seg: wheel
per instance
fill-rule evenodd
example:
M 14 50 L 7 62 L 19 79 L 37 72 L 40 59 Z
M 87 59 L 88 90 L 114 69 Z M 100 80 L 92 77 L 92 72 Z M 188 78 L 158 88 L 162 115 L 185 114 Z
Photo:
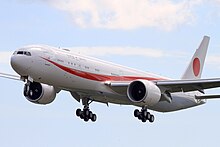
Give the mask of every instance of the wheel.
M 87 117 L 85 117 L 84 120 L 86 122 L 88 122 L 89 118 Z
M 134 114 L 135 117 L 138 117 L 140 115 L 140 111 L 137 109 L 135 109 Z
M 143 117 L 147 119 L 148 117 L 147 116 L 149 112 L 146 111 L 148 110 L 143 110 L 142 113 Z
M 92 114 L 92 116 L 91 120 L 94 122 L 95 122 L 97 118 L 96 114 Z
M 90 110 L 89 112 L 89 119 L 92 119 L 93 115 L 93 114 Z
M 151 115 L 148 111 L 146 116 L 147 120 L 150 120 Z
M 87 109 L 85 109 L 83 110 L 86 117 L 89 116 L 89 110 Z
M 80 116 L 81 119 L 84 119 L 84 115 L 83 112 Z
M 76 115 L 79 117 L 82 113 L 81 109 L 77 109 L 76 111 Z
M 139 120 L 142 120 L 143 116 L 140 114 L 138 117 Z
M 150 115 L 150 119 L 149 120 L 151 123 L 154 122 L 154 118 L 155 120 L 154 115 Z
M 148 120 L 146 118 L 142 118 L 142 122 L 144 123 Z

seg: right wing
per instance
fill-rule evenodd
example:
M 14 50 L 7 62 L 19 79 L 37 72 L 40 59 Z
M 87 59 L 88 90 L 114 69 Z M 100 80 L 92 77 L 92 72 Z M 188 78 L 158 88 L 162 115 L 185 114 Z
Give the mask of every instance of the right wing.
M 211 79 L 202 79 L 184 80 L 167 80 L 155 81 L 151 81 L 161 89 L 163 89 L 163 91 L 167 91 L 171 93 L 176 92 L 182 92 L 199 91 L 203 93 L 204 88 L 205 89 L 208 89 L 220 87 L 220 78 L 215 78 Z M 132 81 L 125 81 L 127 82 L 121 81 L 106 81 L 104 84 L 110 87 L 112 90 L 121 94 L 126 94 L 127 88 Z
M 0 77 L 11 79 L 16 80 L 20 80 L 18 81 L 22 80 L 19 75 L 15 75 L 3 73 L 0 73 Z

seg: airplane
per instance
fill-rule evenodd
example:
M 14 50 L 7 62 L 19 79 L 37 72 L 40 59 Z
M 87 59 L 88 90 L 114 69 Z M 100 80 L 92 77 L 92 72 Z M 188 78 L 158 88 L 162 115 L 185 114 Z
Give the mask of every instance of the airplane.
M 148 110 L 151 110 L 161 112 L 167 112 L 176 111 L 200 105 L 205 104 L 207 99 L 220 98 L 220 95 L 206 95 L 204 91 L 206 89 L 220 87 L 220 78 L 202 79 L 201 78 L 202 73 L 207 51 L 210 37 L 206 36 L 205 35 L 199 47 L 195 52 L 181 79 L 177 80 L 146 72 L 130 68 L 101 60 L 76 53 L 64 48 L 58 48 L 45 45 L 33 45 L 25 46 L 16 50 L 11 57 L 11 66 L 19 75 L 15 75 L 0 73 L 1 77 L 24 81 L 25 82 L 24 86 L 23 93 L 27 100 L 33 103 L 45 105 L 53 102 L 57 94 L 62 90 L 69 91 L 74 99 L 82 103 L 83 109 L 77 109 L 75 114 L 86 122 L 90 120 L 94 123 L 97 119 L 97 115 L 90 110 L 89 105 L 93 102 L 98 102 L 106 104 L 113 103 L 123 105 L 132 105 L 142 108 L 134 110 L 134 116 L 143 122 L 154 122 L 155 118 Z

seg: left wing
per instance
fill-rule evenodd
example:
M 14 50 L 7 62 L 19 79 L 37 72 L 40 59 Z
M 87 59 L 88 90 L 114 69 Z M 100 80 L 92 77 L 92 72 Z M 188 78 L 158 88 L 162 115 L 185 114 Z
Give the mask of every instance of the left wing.
M 202 79 L 184 80 L 170 80 L 158 81 L 154 81 L 157 86 L 165 89 L 170 92 L 184 92 L 197 91 L 203 92 L 204 89 L 208 89 L 220 87 L 220 78 L 217 78 L 213 79 Z
M 198 91 L 203 92 L 204 89 L 207 89 L 220 87 L 220 78 L 217 78 L 213 79 L 202 79 L 184 80 L 169 80 L 155 81 L 151 81 L 156 84 L 159 88 L 172 93 L 173 92 L 183 92 Z M 125 93 L 125 90 L 126 92 L 128 85 L 133 81 L 125 81 L 127 82 L 119 81 L 108 81 L 104 84 L 107 85 L 113 90 L 117 92 L 119 91 L 120 92 Z
M 111 89 L 119 94 L 123 95 L 127 95 L 127 89 L 128 85 L 133 81 L 107 81 L 103 83 L 105 84 L 105 85 L 110 87 Z

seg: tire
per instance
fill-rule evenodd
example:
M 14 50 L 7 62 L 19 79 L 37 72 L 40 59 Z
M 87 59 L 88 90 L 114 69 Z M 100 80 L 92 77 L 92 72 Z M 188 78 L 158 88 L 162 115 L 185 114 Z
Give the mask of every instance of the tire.
M 89 118 L 87 117 L 85 117 L 84 120 L 86 122 L 88 122 Z
M 142 118 L 142 122 L 144 123 L 148 120 L 146 118 Z
M 147 117 L 146 115 L 147 120 L 150 120 L 151 116 L 151 115 L 148 111 L 147 113 Z
M 76 116 L 78 116 L 79 117 L 82 113 L 81 109 L 77 109 L 76 112 Z
M 88 109 L 84 109 L 84 113 L 87 118 L 89 115 L 89 110 Z
M 141 115 L 139 115 L 138 118 L 140 120 L 142 120 L 143 116 Z
M 91 120 L 94 122 L 95 122 L 97 118 L 96 114 L 92 114 L 92 116 Z
M 150 117 L 149 121 L 152 123 L 153 123 L 155 119 L 154 116 L 155 115 L 150 115 Z
M 92 119 L 93 115 L 93 114 L 90 110 L 89 112 L 89 119 Z
M 134 114 L 135 117 L 138 117 L 140 115 L 140 111 L 137 109 L 135 109 Z
M 86 118 L 85 117 L 83 113 L 80 115 L 81 120 L 82 119 Z
M 148 119 L 147 115 L 148 115 L 149 112 L 145 111 L 147 110 L 143 110 L 142 113 L 143 117 L 147 119 Z

